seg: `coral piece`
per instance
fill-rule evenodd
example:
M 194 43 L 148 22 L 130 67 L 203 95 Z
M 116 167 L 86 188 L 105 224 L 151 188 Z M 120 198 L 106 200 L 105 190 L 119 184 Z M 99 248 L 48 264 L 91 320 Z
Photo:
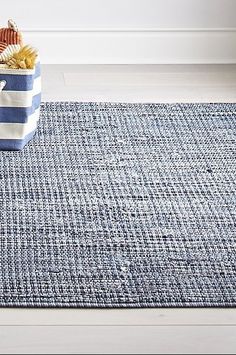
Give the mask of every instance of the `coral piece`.
M 8 67 L 12 69 L 32 69 L 35 67 L 36 61 L 38 55 L 37 50 L 28 45 L 23 47 L 17 52 L 16 53 L 15 52 L 7 62 Z
M 5 63 L 12 55 L 14 53 L 20 49 L 22 45 L 22 36 L 13 20 L 9 20 L 8 23 L 8 27 L 6 28 L 1 28 L 0 31 L 0 62 L 4 62 Z

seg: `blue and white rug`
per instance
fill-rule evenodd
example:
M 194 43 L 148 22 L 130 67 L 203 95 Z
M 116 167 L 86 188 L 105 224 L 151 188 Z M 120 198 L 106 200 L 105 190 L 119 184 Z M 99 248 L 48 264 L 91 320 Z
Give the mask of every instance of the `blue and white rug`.
M 236 307 L 236 108 L 236 104 L 144 104 L 66 103 L 46 103 L 42 104 L 40 125 L 34 140 L 21 152 L 0 152 L 0 306 L 61 307 Z

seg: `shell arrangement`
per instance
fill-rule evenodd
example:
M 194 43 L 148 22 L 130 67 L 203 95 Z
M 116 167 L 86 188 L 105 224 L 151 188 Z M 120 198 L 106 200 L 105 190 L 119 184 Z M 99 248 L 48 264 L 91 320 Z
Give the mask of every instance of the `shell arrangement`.
M 17 26 L 13 20 L 8 20 L 8 28 L 0 28 L 0 63 L 3 64 L 3 67 L 14 69 L 33 69 L 36 63 L 38 54 L 37 50 L 28 45 L 23 47 L 22 35 Z
M 36 61 L 37 57 L 37 51 L 33 48 L 31 46 L 27 45 L 28 46 L 21 47 L 19 51 L 14 53 L 7 62 L 6 62 L 9 68 L 14 69 L 33 69 L 35 66 Z

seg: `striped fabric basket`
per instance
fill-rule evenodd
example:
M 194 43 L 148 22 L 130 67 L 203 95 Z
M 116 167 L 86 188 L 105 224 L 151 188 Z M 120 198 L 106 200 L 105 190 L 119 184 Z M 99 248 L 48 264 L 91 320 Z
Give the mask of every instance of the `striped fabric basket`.
M 0 68 L 0 150 L 22 150 L 27 143 L 31 140 L 36 130 L 40 112 L 41 94 L 41 86 L 40 63 L 38 62 L 34 70 L 26 69 L 12 69 Z

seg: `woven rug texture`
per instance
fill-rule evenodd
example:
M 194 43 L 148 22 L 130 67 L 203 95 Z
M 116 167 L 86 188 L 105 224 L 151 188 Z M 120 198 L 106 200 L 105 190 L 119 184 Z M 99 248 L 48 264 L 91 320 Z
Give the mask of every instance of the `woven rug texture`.
M 0 152 L 0 307 L 88 307 L 108 308 L 121 307 L 236 307 L 236 104 L 137 104 L 56 102 L 42 104 L 39 128 L 33 141 L 21 152 Z

